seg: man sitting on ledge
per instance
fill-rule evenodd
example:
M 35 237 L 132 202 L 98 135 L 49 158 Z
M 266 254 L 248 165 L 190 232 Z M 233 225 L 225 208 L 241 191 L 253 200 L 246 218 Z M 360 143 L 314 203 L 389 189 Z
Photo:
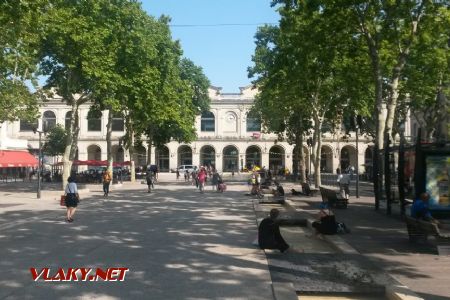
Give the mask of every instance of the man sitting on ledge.
M 262 220 L 259 226 L 258 231 L 258 243 L 261 249 L 277 249 L 283 253 L 288 250 L 289 246 L 285 241 L 281 235 L 279 226 L 276 221 L 279 214 L 279 210 L 275 209 L 270 210 L 270 217 Z

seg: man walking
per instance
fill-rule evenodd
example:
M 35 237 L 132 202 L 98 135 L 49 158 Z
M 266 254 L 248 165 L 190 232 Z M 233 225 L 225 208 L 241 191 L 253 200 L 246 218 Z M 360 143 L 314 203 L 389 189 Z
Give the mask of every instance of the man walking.
M 112 178 L 109 169 L 105 171 L 104 172 L 102 177 L 103 179 L 103 187 L 104 195 L 106 198 L 109 194 L 109 189 L 111 180 Z

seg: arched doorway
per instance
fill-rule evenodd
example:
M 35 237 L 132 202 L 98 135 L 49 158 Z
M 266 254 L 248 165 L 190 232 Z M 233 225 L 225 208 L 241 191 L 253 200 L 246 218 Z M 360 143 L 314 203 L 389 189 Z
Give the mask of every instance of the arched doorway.
M 356 151 L 354 147 L 348 145 L 344 147 L 343 147 L 341 151 L 340 166 L 342 172 L 347 172 L 350 166 L 356 167 Z
M 223 172 L 229 172 L 238 171 L 238 161 L 239 153 L 238 149 L 234 146 L 229 145 L 231 146 L 226 146 L 223 150 Z
M 134 148 L 133 159 L 133 160 L 135 163 L 136 168 L 140 166 L 145 166 L 146 164 L 146 150 L 144 146 L 140 145 L 139 145 Z
M 283 148 L 279 146 L 272 146 L 269 151 L 269 169 L 272 173 L 273 174 L 278 174 L 278 171 L 284 167 L 285 165 L 285 152 Z
M 200 150 L 200 163 L 202 166 L 209 167 L 214 167 L 214 169 L 216 164 L 215 161 L 215 150 L 212 146 L 206 145 L 208 146 L 203 146 Z
M 261 164 L 261 149 L 257 146 L 251 146 L 247 148 L 246 153 L 246 167 L 249 171 L 250 170 L 255 166 L 262 167 Z
M 187 146 L 188 145 L 183 145 L 178 148 L 178 166 L 183 165 L 192 165 L 192 151 L 191 147 Z
M 95 145 L 91 145 L 87 147 L 88 156 L 88 160 L 95 160 L 100 161 L 101 159 L 101 149 L 99 146 Z
M 331 147 L 329 146 L 324 145 L 321 149 L 321 154 L 320 169 L 322 173 L 333 173 L 333 152 Z
M 159 147 L 155 150 L 156 160 L 157 164 L 160 172 L 169 172 L 169 150 L 167 146 L 161 146 L 163 147 Z

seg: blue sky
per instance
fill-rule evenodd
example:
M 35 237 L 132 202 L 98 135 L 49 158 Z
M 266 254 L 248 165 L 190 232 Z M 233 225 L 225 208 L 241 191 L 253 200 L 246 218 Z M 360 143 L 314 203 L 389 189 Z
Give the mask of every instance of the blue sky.
M 180 40 L 185 56 L 190 59 L 197 65 L 203 68 L 204 73 L 210 80 L 212 85 L 222 87 L 224 92 L 239 92 L 238 88 L 250 84 L 250 80 L 247 75 L 247 68 L 252 65 L 251 58 L 254 52 L 254 37 L 258 25 L 250 26 L 221 26 L 171 27 L 173 39 Z M 279 16 L 274 8 L 270 7 L 271 0 L 143 0 L 142 5 L 149 15 L 157 17 L 163 14 L 171 17 L 171 25 L 203 25 L 226 24 L 245 24 L 278 23 Z

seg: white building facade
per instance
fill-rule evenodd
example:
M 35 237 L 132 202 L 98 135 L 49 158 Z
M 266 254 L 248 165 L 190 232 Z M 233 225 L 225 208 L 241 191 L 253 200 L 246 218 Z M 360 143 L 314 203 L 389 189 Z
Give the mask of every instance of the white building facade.
M 276 171 L 285 168 L 292 172 L 299 168 L 294 150 L 295 145 L 291 145 L 284 141 L 278 141 L 277 135 L 263 132 L 259 121 L 251 116 L 249 112 L 258 91 L 249 86 L 240 89 L 240 93 L 222 93 L 219 87 L 210 87 L 209 92 L 211 100 L 210 111 L 196 118 L 195 126 L 197 133 L 197 139 L 189 145 L 173 141 L 160 148 L 148 149 L 147 144 L 135 150 L 135 155 L 131 158 L 128 151 L 122 147 L 121 138 L 125 133 L 124 121 L 121 117 L 113 118 L 112 147 L 114 161 L 121 162 L 133 159 L 137 165 L 157 164 L 162 172 L 167 172 L 183 164 L 202 165 L 212 165 L 220 172 L 236 172 L 255 165 Z M 326 173 L 335 173 L 337 167 L 344 169 L 349 166 L 356 166 L 356 156 L 358 155 L 360 173 L 367 171 L 365 167 L 372 158 L 371 144 L 368 138 L 359 137 L 358 152 L 354 133 L 344 139 L 327 133 L 323 135 L 321 166 L 322 171 Z M 106 126 L 108 118 L 108 111 L 103 111 L 101 115 L 93 116 L 89 113 L 90 104 L 80 105 L 80 131 L 78 145 L 77 160 L 106 160 Z M 70 119 L 70 107 L 63 102 L 61 98 L 56 97 L 44 103 L 40 108 L 43 117 L 51 127 L 60 123 L 64 128 Z M 33 133 L 33 125 L 26 122 L 17 121 L 9 124 L 1 130 L 11 139 L 17 139 L 28 140 L 28 148 L 38 149 L 38 134 Z M 306 155 L 306 168 L 310 169 L 309 155 Z M 310 151 L 305 142 L 303 146 L 306 154 Z M 147 153 L 151 153 L 148 160 Z

